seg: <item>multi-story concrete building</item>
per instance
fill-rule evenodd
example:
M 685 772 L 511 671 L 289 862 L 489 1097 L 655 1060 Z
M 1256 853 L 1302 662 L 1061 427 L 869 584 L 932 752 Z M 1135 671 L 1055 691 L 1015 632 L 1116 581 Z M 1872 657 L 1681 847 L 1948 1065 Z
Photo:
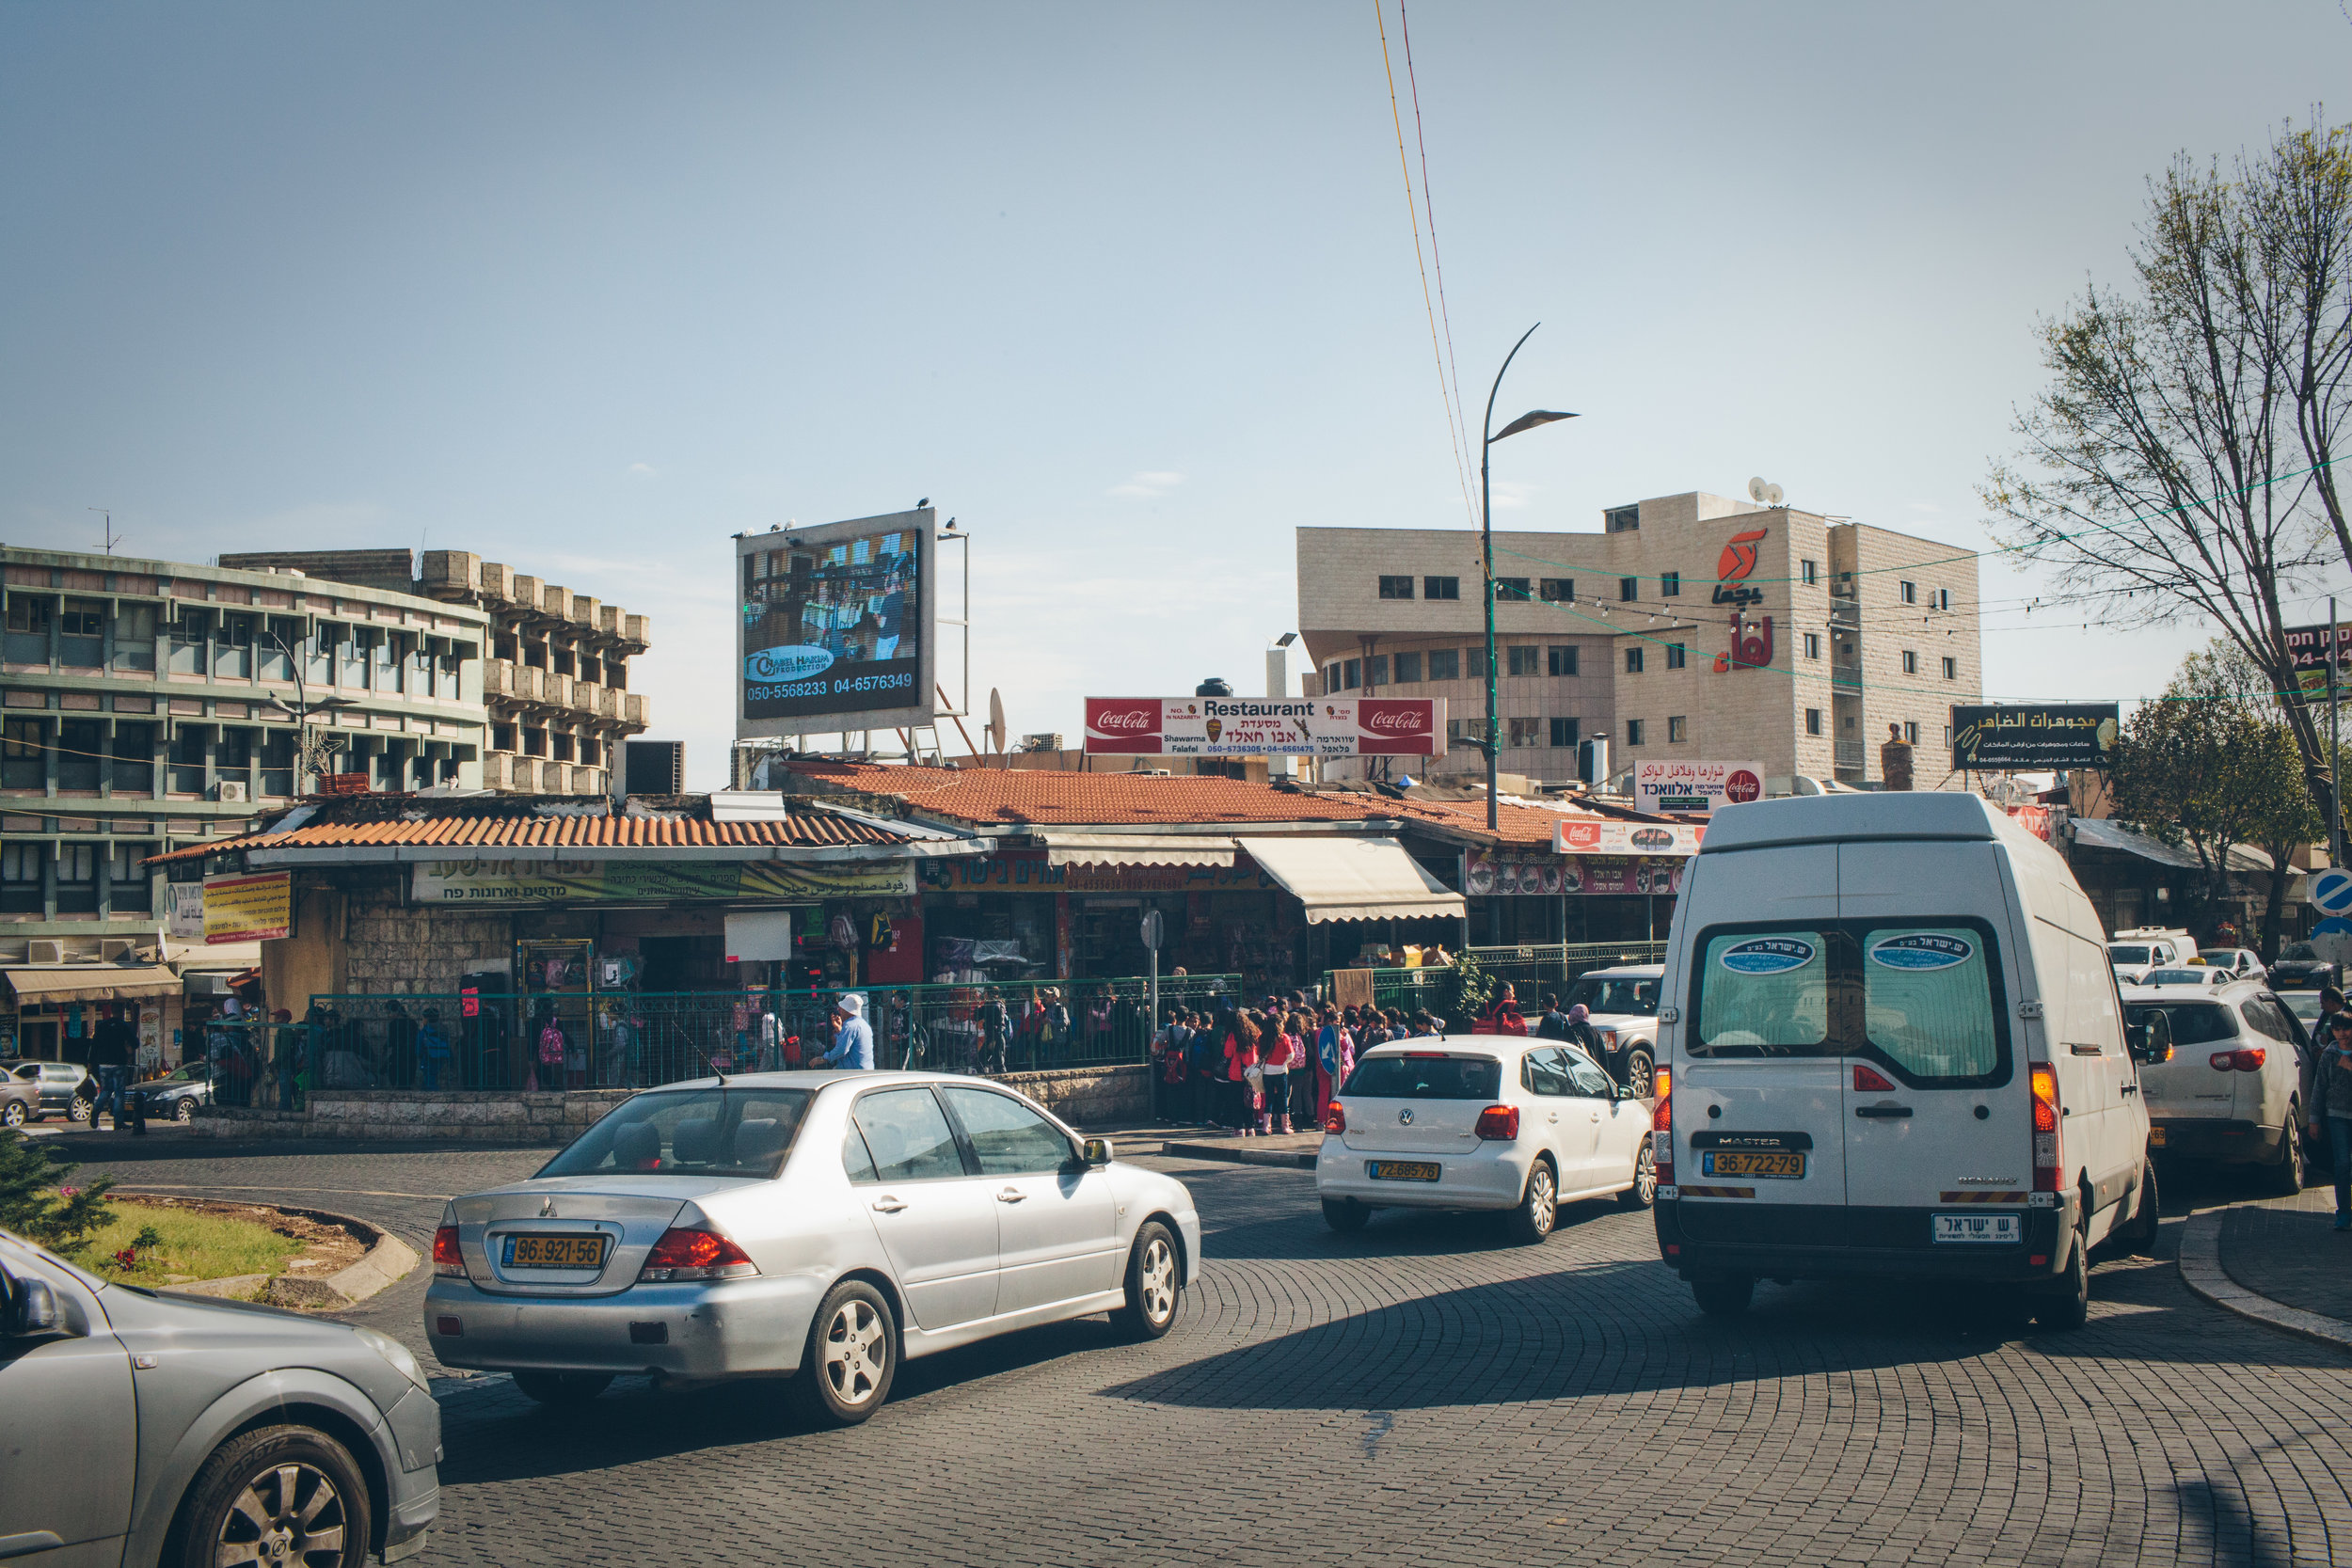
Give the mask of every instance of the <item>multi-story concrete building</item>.
M 1880 779 L 1881 746 L 1894 734 L 1914 745 L 1915 787 L 1946 784 L 1951 705 L 1980 700 L 1978 558 L 1969 550 L 1820 515 L 1691 492 L 1607 510 L 1600 532 L 1499 531 L 1494 535 L 1502 769 L 1546 782 L 1578 778 L 1580 741 L 1608 738 L 1613 779 L 1645 759 L 1761 762 L 1770 790 L 1787 792 L 1797 775 L 1858 784 Z M 1453 749 L 1435 773 L 1482 773 L 1485 670 L 1480 537 L 1474 531 L 1304 528 L 1297 531 L 1298 627 L 1321 673 L 1320 690 L 1446 697 Z
M 622 738 L 644 732 L 648 723 L 646 697 L 628 689 L 628 659 L 649 646 L 649 619 L 465 551 L 425 551 L 414 579 L 406 550 L 337 550 L 310 552 L 267 552 L 221 557 L 224 565 L 299 569 L 313 578 L 375 585 L 406 584 L 406 593 L 477 610 L 490 619 L 490 645 L 481 682 L 488 726 L 480 781 L 485 787 L 527 793 L 608 794 Z
M 299 772 L 294 709 L 309 706 L 328 770 L 365 774 L 379 790 L 479 784 L 485 722 L 481 679 L 490 621 L 477 609 L 278 571 L 228 569 L 108 556 L 0 546 L 6 580 L 6 633 L 0 641 L 0 958 L 37 962 L 102 952 L 110 937 L 152 945 L 166 911 L 165 891 L 144 862 L 167 847 L 243 830 L 256 807 L 313 787 Z

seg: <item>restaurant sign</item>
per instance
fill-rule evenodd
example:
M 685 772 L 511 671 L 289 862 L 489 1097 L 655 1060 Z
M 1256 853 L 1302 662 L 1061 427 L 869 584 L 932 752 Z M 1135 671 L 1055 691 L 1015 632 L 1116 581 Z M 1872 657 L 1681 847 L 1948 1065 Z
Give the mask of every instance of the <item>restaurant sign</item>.
M 914 869 L 905 862 L 834 863 L 710 861 L 530 861 L 481 859 L 418 863 L 412 871 L 411 896 L 419 904 L 536 905 L 702 900 L 811 899 L 911 895 L 915 891 Z
M 1763 765 L 1755 762 L 1644 761 L 1635 764 L 1634 802 L 1638 809 L 1650 812 L 1708 813 L 1720 806 L 1755 800 L 1763 796 Z
M 207 877 L 202 887 L 203 938 L 208 944 L 282 939 L 289 934 L 291 920 L 291 873 L 279 872 L 255 875 Z
M 1237 698 L 1195 696 L 1177 698 L 1085 698 L 1085 752 L 1099 754 L 1226 756 L 1292 755 L 1334 758 L 1366 755 L 1443 756 L 1446 704 L 1443 698 Z
M 1706 831 L 1703 825 L 1677 823 L 1651 823 L 1589 818 L 1565 817 L 1554 826 L 1554 849 L 1559 854 L 1685 857 L 1697 853 Z
M 1474 852 L 1467 857 L 1466 891 L 1472 896 L 1548 896 L 1668 895 L 1678 893 L 1684 861 L 1627 856 L 1569 856 L 1515 857 Z

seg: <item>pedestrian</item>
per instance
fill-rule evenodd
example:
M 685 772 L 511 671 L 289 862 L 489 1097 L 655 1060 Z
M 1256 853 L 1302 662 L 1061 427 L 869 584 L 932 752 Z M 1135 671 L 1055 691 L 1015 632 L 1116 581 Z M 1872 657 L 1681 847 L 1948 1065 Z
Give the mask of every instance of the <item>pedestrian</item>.
M 2319 1025 L 2314 1031 L 2317 1043 L 2324 1048 L 2326 1044 L 2328 1022 L 2345 1010 L 2345 995 L 2342 990 L 2332 985 L 2323 985 L 2320 990 L 2321 1008 Z
M 1539 1037 L 1555 1040 L 1567 1039 L 1568 1016 L 1561 1009 L 1556 993 L 1546 992 L 1541 996 L 1543 1011 L 1535 1032 Z
M 1013 1021 L 1000 992 L 992 989 L 986 992 L 978 1016 L 980 1049 L 979 1069 L 981 1072 L 1000 1074 L 1008 1070 L 1008 1053 L 1013 1031 Z
M 2317 1085 L 2329 1146 L 2335 1198 L 2334 1230 L 2352 1230 L 2352 1013 L 2340 1010 L 2328 1021 L 2328 1041 L 2319 1055 Z M 2299 1136 L 2299 1130 L 2291 1126 L 2286 1131 L 2286 1136 Z
M 439 1022 L 437 1008 L 428 1007 L 423 1012 L 421 1024 L 416 1036 L 422 1078 L 422 1086 L 428 1091 L 438 1091 L 442 1086 L 442 1076 L 450 1064 L 453 1049 L 450 1037 Z
M 127 1112 L 126 1083 L 135 1035 L 129 1025 L 117 1017 L 115 1006 L 108 1005 L 92 1030 L 89 1057 L 99 1078 L 99 1088 L 90 1109 L 89 1130 L 97 1132 L 102 1110 L 114 1116 L 116 1130 L 122 1130 Z
M 1598 1031 L 1589 1021 L 1589 1009 L 1582 1004 L 1578 1004 L 1569 1009 L 1567 1031 L 1564 1037 L 1566 1042 L 1582 1050 L 1595 1064 L 1605 1068 L 1603 1040 Z
M 1260 1076 L 1259 1034 L 1246 1010 L 1232 1014 L 1232 1023 L 1224 1039 L 1225 1078 L 1229 1086 L 1227 1097 L 1230 1124 L 1247 1137 L 1253 1132 Z
M 1214 1020 L 1195 1010 L 1186 1012 L 1186 1023 L 1192 1034 L 1187 1047 L 1188 1120 L 1197 1125 L 1212 1125 L 1216 1113 L 1216 1081 L 1223 1068 L 1218 1037 L 1213 1033 Z
M 1169 1008 L 1165 1026 L 1152 1041 L 1152 1056 L 1158 1069 L 1155 1100 L 1158 1116 L 1164 1121 L 1175 1120 L 1184 1097 L 1188 1067 L 1188 1050 L 1191 1035 L 1179 1009 Z
M 1091 1061 L 1106 1060 L 1111 1053 L 1113 1011 L 1111 997 L 1098 991 L 1089 1001 L 1086 1007 L 1086 1059 Z
M 1290 1094 L 1292 1067 L 1303 1064 L 1303 1044 L 1292 1028 L 1292 1019 L 1275 1020 L 1269 1026 L 1268 1042 L 1260 1061 L 1263 1101 L 1257 1128 L 1262 1135 L 1275 1133 L 1289 1134 L 1294 1131 Z
M 850 1070 L 873 1070 L 876 1065 L 874 1040 L 870 1027 L 864 1016 L 865 999 L 858 992 L 844 992 L 836 998 L 832 1012 L 835 1027 L 834 1045 L 820 1059 L 823 1066 Z

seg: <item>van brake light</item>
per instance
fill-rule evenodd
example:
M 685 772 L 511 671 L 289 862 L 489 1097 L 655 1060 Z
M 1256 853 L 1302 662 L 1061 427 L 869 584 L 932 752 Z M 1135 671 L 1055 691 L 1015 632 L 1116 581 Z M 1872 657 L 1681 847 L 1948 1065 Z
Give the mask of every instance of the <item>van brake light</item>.
M 2030 1066 L 2034 1157 L 2033 1191 L 2054 1193 L 2058 1191 L 2061 1161 L 2060 1130 L 2062 1112 L 2055 1067 L 2045 1062 Z
M 1651 1141 L 1656 1183 L 1661 1187 L 1672 1187 L 1676 1181 L 1672 1137 L 1672 1069 L 1661 1066 L 1655 1069 L 1653 1082 L 1654 1102 Z
M 1897 1093 L 1896 1085 L 1868 1066 L 1856 1063 L 1852 1069 L 1852 1087 L 1858 1093 Z

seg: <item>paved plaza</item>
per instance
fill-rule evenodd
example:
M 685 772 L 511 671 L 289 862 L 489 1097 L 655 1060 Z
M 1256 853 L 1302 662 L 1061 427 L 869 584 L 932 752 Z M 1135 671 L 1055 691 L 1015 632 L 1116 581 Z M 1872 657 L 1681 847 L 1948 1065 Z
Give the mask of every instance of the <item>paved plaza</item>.
M 1994 1330 L 1928 1290 L 1763 1287 L 1747 1321 L 1707 1321 L 1657 1258 L 1648 1217 L 1596 1204 L 1568 1212 L 1549 1244 L 1516 1248 L 1491 1218 L 1384 1216 L 1352 1238 L 1326 1232 L 1307 1172 L 1154 1158 L 1193 1186 L 1206 1227 L 1207 1271 L 1164 1341 L 1123 1345 L 1101 1320 L 1040 1330 L 908 1365 L 882 1414 L 851 1432 L 810 1431 L 770 1386 L 661 1397 L 631 1379 L 573 1416 L 542 1413 L 501 1377 L 454 1377 L 431 1363 L 421 1332 L 421 1271 L 350 1313 L 427 1354 L 445 1407 L 444 1511 L 422 1563 L 761 1562 L 884 1563 L 2322 1563 L 2352 1559 L 2352 1356 L 2250 1323 L 2191 1295 L 2167 1257 L 2106 1261 L 2093 1275 L 2091 1323 L 2074 1335 Z M 427 1245 L 443 1197 L 528 1174 L 545 1156 L 532 1150 L 225 1148 L 168 1135 L 135 1142 L 73 1136 L 76 1156 L 136 1187 L 310 1205 L 358 1214 Z

